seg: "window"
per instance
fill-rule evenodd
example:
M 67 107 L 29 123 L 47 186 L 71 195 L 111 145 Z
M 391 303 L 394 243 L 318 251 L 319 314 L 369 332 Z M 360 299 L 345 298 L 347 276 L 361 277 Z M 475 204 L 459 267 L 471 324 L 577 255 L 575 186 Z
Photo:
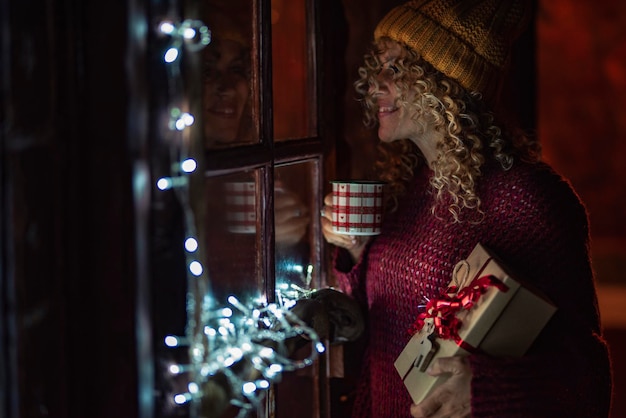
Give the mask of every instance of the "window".
M 260 355 L 246 363 L 247 336 L 238 332 L 236 318 L 249 318 L 255 308 L 274 304 L 285 311 L 309 290 L 324 286 L 322 239 L 319 224 L 325 141 L 319 134 L 317 97 L 320 90 L 316 36 L 316 10 L 312 0 L 265 0 L 258 2 L 239 0 L 204 0 L 188 12 L 211 30 L 210 43 L 202 48 L 187 48 L 180 62 L 180 72 L 165 71 L 153 86 L 169 85 L 170 89 L 161 93 L 163 102 L 179 103 L 180 114 L 200 115 L 185 130 L 156 135 L 154 170 L 165 178 L 172 165 L 188 157 L 197 163 L 198 172 L 184 177 L 181 187 L 168 187 L 154 198 L 152 265 L 154 279 L 152 309 L 155 325 L 156 385 L 162 396 L 155 410 L 164 417 L 188 415 L 231 416 L 233 407 L 222 401 L 232 397 L 233 388 L 252 383 L 257 384 L 239 400 L 252 409 L 257 416 L 312 417 L 324 415 L 320 382 L 325 354 L 316 357 L 311 344 L 297 349 L 288 341 L 268 341 L 275 358 L 288 356 L 290 365 L 317 358 L 312 365 L 290 372 L 278 372 L 274 382 L 268 369 L 273 362 Z M 232 350 L 213 344 L 209 333 L 227 333 Z M 224 349 L 214 363 L 205 362 L 218 349 Z M 165 52 L 169 45 L 166 40 L 155 41 Z M 162 124 L 157 115 L 153 124 L 156 133 Z M 162 343 L 170 336 L 177 337 L 169 346 Z M 207 370 L 193 366 L 203 362 Z M 266 341 L 251 341 L 261 347 Z M 274 383 L 266 390 L 264 382 Z M 155 115 L 172 113 L 160 110 Z

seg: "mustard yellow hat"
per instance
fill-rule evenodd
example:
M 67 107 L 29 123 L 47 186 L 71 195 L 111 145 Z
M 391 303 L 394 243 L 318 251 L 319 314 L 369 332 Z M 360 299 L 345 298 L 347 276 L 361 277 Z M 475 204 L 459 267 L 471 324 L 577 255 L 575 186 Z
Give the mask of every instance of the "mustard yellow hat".
M 519 0 L 412 0 L 391 10 L 378 24 L 374 33 L 375 40 L 385 37 L 407 45 L 418 53 L 439 71 L 456 80 L 467 89 L 480 92 L 485 100 L 493 104 L 497 100 L 503 75 L 508 64 L 511 44 L 522 33 L 530 16 L 530 1 Z

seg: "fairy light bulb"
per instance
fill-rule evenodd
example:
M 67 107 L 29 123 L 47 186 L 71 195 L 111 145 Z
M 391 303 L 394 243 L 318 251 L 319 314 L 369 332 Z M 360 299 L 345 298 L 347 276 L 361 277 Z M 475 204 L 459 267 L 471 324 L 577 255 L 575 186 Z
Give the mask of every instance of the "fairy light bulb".
M 192 400 L 192 395 L 189 393 L 185 393 L 183 394 L 178 394 L 174 396 L 174 402 L 179 405 L 182 405 Z
M 214 328 L 207 326 L 204 327 L 204 332 L 207 336 L 212 337 L 216 336 L 217 332 Z
M 186 127 L 190 126 L 194 123 L 195 119 L 190 113 L 185 112 L 185 113 L 180 114 L 174 123 L 175 128 L 180 131 L 184 130 Z
M 179 52 L 178 48 L 172 47 L 171 47 L 165 52 L 164 57 L 164 61 L 167 63 L 171 63 L 175 61 L 178 57 L 179 56 Z
M 182 131 L 184 128 L 185 130 L 186 125 L 182 119 L 178 119 L 175 123 L 175 128 L 180 131 Z
M 196 35 L 196 30 L 193 28 L 185 28 L 183 32 L 183 36 L 184 38 L 189 40 L 194 38 Z
M 171 23 L 173 22 L 165 21 L 160 24 L 159 29 L 163 34 L 171 35 L 174 31 L 175 30 L 175 26 Z
M 190 237 L 185 240 L 185 241 L 184 245 L 186 250 L 191 253 L 195 252 L 198 248 L 198 242 L 195 238 L 191 237 Z
M 245 394 L 251 394 L 255 392 L 257 388 L 254 382 L 247 382 L 243 385 L 242 389 Z
M 167 177 L 162 177 L 164 178 L 160 178 L 157 182 L 157 186 L 161 191 L 167 190 L 171 188 L 173 183 L 171 178 Z
M 195 160 L 190 158 L 185 160 L 181 163 L 181 168 L 183 172 L 187 173 L 191 173 L 196 170 L 197 166 L 197 164 Z
M 188 345 L 188 341 L 184 338 L 179 337 L 171 335 L 167 336 L 166 336 L 164 340 L 165 344 L 169 347 L 177 347 L 181 346 Z
M 194 123 L 195 119 L 193 115 L 187 112 L 186 112 L 181 115 L 182 122 L 183 121 L 186 126 L 190 126 Z
M 191 273 L 195 276 L 199 276 L 202 274 L 203 270 L 203 268 L 200 262 L 196 261 L 192 261 L 189 266 L 189 269 Z
M 172 188 L 185 186 L 187 183 L 187 178 L 183 176 L 179 176 L 175 177 L 163 177 L 157 180 L 156 187 L 163 191 L 168 190 Z

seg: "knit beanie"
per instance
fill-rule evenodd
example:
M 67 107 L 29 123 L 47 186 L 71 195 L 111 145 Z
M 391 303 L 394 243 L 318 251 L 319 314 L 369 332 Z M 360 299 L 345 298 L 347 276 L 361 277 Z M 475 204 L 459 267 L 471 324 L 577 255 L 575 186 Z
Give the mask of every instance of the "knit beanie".
M 481 92 L 484 100 L 492 105 L 496 103 L 509 59 L 511 44 L 523 31 L 528 21 L 530 5 L 528 0 L 412 0 L 391 10 L 378 24 L 374 33 L 375 40 L 386 37 L 406 45 L 417 52 L 440 72 L 456 80 L 468 90 Z

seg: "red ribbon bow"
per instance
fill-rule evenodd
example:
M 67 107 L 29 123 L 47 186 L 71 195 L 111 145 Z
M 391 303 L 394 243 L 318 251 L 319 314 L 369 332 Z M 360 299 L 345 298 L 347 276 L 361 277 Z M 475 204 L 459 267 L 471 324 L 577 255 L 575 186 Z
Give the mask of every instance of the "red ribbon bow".
M 458 286 L 451 286 L 438 298 L 430 300 L 425 307 L 425 311 L 420 314 L 409 330 L 412 335 L 419 332 L 424 326 L 426 319 L 432 318 L 434 327 L 434 335 L 442 339 L 449 340 L 453 340 L 464 349 L 472 348 L 459 337 L 458 332 L 463 322 L 456 317 L 457 313 L 463 309 L 470 310 L 476 302 L 487 290 L 490 286 L 494 286 L 504 292 L 508 291 L 508 287 L 496 277 L 492 275 L 487 275 L 475 279 L 467 286 L 459 290 Z

